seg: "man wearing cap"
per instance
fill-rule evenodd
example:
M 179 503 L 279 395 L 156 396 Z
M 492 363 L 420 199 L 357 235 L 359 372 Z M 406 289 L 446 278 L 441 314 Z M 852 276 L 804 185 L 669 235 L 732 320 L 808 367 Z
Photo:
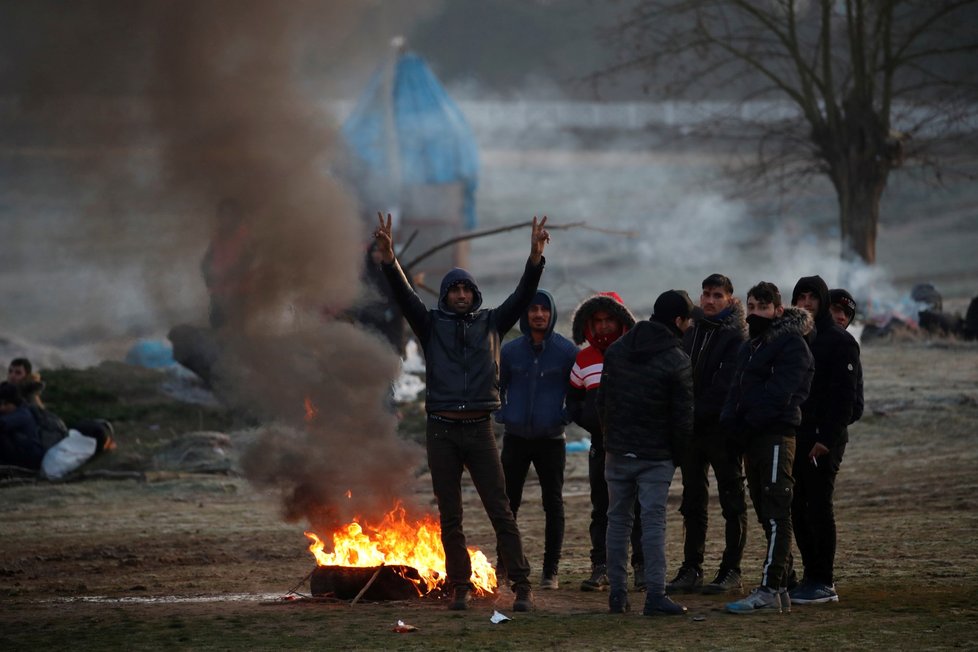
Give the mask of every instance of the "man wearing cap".
M 845 289 L 838 288 L 829 290 L 830 312 L 835 322 L 844 330 L 848 330 L 856 314 L 857 304 L 852 295 Z M 850 425 L 860 419 L 864 410 L 863 373 L 860 361 L 857 371 L 857 394 Z
M 835 602 L 839 599 L 834 584 L 834 563 L 837 536 L 833 502 L 834 486 L 848 440 L 847 428 L 856 410 L 860 364 L 859 347 L 854 338 L 836 323 L 831 314 L 829 289 L 823 279 L 818 275 L 800 278 L 793 291 L 792 304 L 805 309 L 813 315 L 815 330 L 809 340 L 815 365 L 815 373 L 809 396 L 802 406 L 802 420 L 797 439 L 797 452 L 794 463 L 795 486 L 792 507 L 793 530 L 804 568 L 803 578 L 790 594 L 793 603 L 802 605 Z
M 681 508 L 684 527 L 684 560 L 675 577 L 666 587 L 667 594 L 701 592 L 708 594 L 718 594 L 742 590 L 741 561 L 746 542 L 747 510 L 742 457 L 731 450 L 719 425 L 720 414 L 731 383 L 739 349 L 748 335 L 743 306 L 733 295 L 733 285 L 729 278 L 721 274 L 712 274 L 702 281 L 700 304 L 703 314 L 684 335 L 682 346 L 691 359 L 695 401 L 694 437 L 681 464 L 683 490 Z M 725 545 L 720 566 L 713 581 L 703 587 L 703 567 L 708 521 L 709 481 L 708 471 L 712 467 L 725 525 Z
M 501 337 L 522 317 L 534 296 L 545 264 L 543 250 L 550 237 L 545 227 L 547 218 L 532 220 L 531 252 L 516 290 L 496 309 L 481 309 L 482 297 L 474 278 L 466 271 L 455 267 L 442 280 L 437 310 L 429 310 L 409 283 L 394 254 L 391 215 L 379 217 L 379 226 L 374 233 L 383 270 L 395 297 L 424 352 L 426 363 L 427 456 L 434 494 L 438 504 L 448 583 L 452 587 L 453 597 L 449 609 L 466 610 L 471 589 L 471 564 L 463 531 L 461 477 L 463 469 L 468 469 L 495 531 L 498 550 L 516 596 L 513 611 L 530 611 L 532 604 L 529 569 L 518 528 L 506 495 L 503 472 L 489 415 L 501 406 L 498 387 Z
M 783 306 L 780 292 L 775 284 L 762 281 L 748 291 L 746 308 L 749 339 L 740 348 L 734 377 L 721 416 L 721 424 L 733 444 L 743 447 L 749 492 L 758 521 L 764 529 L 767 543 L 759 586 L 747 596 L 724 607 L 733 614 L 778 613 L 790 608 L 786 579 L 792 532 L 791 507 L 793 480 L 792 467 L 795 456 L 795 435 L 802 418 L 800 406 L 808 396 L 814 372 L 812 356 L 804 337 L 813 327 L 811 315 L 803 309 Z
M 629 609 L 627 587 L 626 563 L 636 498 L 640 504 L 646 593 L 643 615 L 681 615 L 687 610 L 665 595 L 666 560 L 665 553 L 666 503 L 670 484 L 678 461 L 692 436 L 693 420 L 693 383 L 689 356 L 683 351 L 681 339 L 698 310 L 683 291 L 669 290 L 657 297 L 651 319 L 641 321 L 609 347 L 606 353 L 596 405 L 604 431 L 605 473 L 609 494 L 607 541 L 608 576 L 610 584 L 609 609 L 610 613 L 623 613 Z
M 539 481 L 545 518 L 544 549 L 541 588 L 551 590 L 558 589 L 558 568 L 562 550 L 565 522 L 562 492 L 566 459 L 564 427 L 568 422 L 565 400 L 569 375 L 577 353 L 577 346 L 554 330 L 557 320 L 557 309 L 552 295 L 545 290 L 538 290 L 525 314 L 520 319 L 521 336 L 502 347 L 500 370 L 500 397 L 503 405 L 494 418 L 505 426 L 501 459 L 511 511 L 516 518 L 521 504 L 524 486 L 530 465 L 534 466 Z M 502 570 L 497 562 L 497 573 Z

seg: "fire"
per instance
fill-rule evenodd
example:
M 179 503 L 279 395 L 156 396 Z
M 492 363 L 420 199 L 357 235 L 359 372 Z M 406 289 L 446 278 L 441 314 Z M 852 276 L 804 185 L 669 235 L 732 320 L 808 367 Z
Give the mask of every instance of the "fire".
M 384 565 L 392 566 L 403 565 L 416 569 L 426 585 L 426 593 L 442 584 L 446 576 L 444 553 L 440 538 L 440 524 L 429 515 L 414 523 L 408 522 L 403 506 L 398 502 L 391 511 L 386 514 L 380 524 L 375 525 L 354 521 L 337 529 L 332 535 L 333 553 L 324 553 L 325 543 L 314 533 L 308 531 L 304 533 L 312 542 L 309 548 L 320 566 L 370 567 Z M 485 555 L 480 551 L 469 547 L 468 551 L 472 566 L 472 582 L 478 594 L 493 592 L 497 584 L 495 572 Z
M 319 410 L 308 396 L 304 400 L 305 417 L 305 421 L 308 423 L 312 422 L 318 415 Z

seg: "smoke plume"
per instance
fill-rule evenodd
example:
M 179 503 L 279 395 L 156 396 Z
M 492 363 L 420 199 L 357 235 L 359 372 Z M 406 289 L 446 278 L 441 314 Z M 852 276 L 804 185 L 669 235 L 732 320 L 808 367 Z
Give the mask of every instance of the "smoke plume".
M 300 94 L 294 68 L 308 14 L 295 9 L 311 5 L 236 1 L 154 6 L 154 21 L 170 39 L 158 39 L 154 60 L 157 86 L 180 91 L 181 102 L 154 101 L 154 119 L 161 150 L 161 178 L 165 187 L 215 205 L 214 219 L 232 221 L 214 225 L 211 248 L 218 265 L 222 255 L 234 259 L 221 270 L 219 337 L 223 352 L 215 374 L 223 391 L 265 422 L 259 443 L 244 457 L 246 475 L 258 485 L 278 489 L 284 497 L 286 518 L 307 520 L 317 529 L 326 531 L 357 513 L 380 514 L 409 486 L 418 458 L 416 448 L 396 438 L 396 419 L 386 403 L 391 381 L 398 372 L 398 358 L 383 342 L 338 318 L 357 298 L 366 230 L 348 193 L 334 178 L 341 151 L 336 129 Z M 343 9 L 318 4 L 319 17 L 327 24 L 344 20 Z

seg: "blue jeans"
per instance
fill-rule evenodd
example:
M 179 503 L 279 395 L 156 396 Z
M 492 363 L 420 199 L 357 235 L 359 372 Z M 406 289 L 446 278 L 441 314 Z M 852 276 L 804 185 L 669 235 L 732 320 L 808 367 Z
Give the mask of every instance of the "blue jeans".
M 608 575 L 611 591 L 627 591 L 627 577 L 628 545 L 633 523 L 633 513 L 636 497 L 640 506 L 642 527 L 641 540 L 644 557 L 644 570 L 648 595 L 664 595 L 666 572 L 665 545 L 666 517 L 666 505 L 669 489 L 675 470 L 672 460 L 644 460 L 605 452 L 605 478 L 608 484 L 609 500 L 607 537 Z

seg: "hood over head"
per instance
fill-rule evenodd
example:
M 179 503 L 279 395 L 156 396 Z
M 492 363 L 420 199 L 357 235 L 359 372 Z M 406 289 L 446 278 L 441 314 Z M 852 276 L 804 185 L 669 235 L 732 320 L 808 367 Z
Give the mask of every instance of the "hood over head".
M 473 304 L 470 312 L 474 312 L 481 307 L 483 300 L 481 293 L 474 278 L 467 270 L 456 267 L 449 271 L 442 280 L 440 288 L 438 306 L 441 310 L 452 314 L 456 314 L 444 303 L 449 289 L 458 283 L 462 283 L 471 288 L 474 294 Z
M 823 279 L 817 275 L 800 278 L 793 289 L 791 303 L 793 305 L 797 302 L 799 295 L 803 292 L 813 292 L 819 299 L 819 308 L 818 312 L 815 316 L 815 321 L 819 321 L 824 318 L 829 317 L 829 290 L 827 285 Z
M 546 336 L 548 337 L 553 331 L 557 322 L 557 311 L 556 304 L 550 292 L 539 288 L 530 303 L 530 306 L 535 305 L 544 305 L 549 308 L 551 315 L 547 330 Z M 520 331 L 525 335 L 530 335 L 530 330 L 528 316 L 529 308 L 524 312 L 520 319 L 519 324 Z
M 625 305 L 622 299 L 615 291 L 601 292 L 586 299 L 576 308 L 572 320 L 572 337 L 575 344 L 580 345 L 587 341 L 595 346 L 590 327 L 591 318 L 597 311 L 605 311 L 618 319 L 623 325 L 623 332 L 630 330 L 636 323 L 635 317 Z

